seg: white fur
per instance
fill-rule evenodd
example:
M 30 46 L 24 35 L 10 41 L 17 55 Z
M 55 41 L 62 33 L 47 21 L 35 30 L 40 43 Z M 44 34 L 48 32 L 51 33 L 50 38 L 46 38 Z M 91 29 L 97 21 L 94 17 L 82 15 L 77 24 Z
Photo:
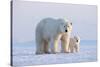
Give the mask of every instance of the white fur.
M 58 20 L 51 18 L 47 18 L 45 19 L 44 19 L 41 21 L 40 22 L 37 26 L 36 29 L 36 54 L 38 54 L 49 53 L 49 49 L 50 49 L 52 53 L 57 53 L 58 51 L 58 42 L 61 38 L 64 33 L 66 33 L 65 30 L 70 31 L 70 28 L 68 28 L 69 25 L 70 24 L 62 19 L 56 19 Z M 49 48 L 49 45 L 53 47 Z
M 70 37 L 72 30 L 72 23 L 68 22 L 67 24 L 67 28 L 68 32 L 67 33 L 63 33 L 61 39 L 61 43 L 62 49 L 61 47 L 61 52 L 68 53 L 69 51 L 69 47 Z
M 74 52 L 79 52 L 80 46 L 80 37 L 79 36 L 75 36 L 72 38 L 70 38 L 69 49 L 69 51 L 73 53 Z

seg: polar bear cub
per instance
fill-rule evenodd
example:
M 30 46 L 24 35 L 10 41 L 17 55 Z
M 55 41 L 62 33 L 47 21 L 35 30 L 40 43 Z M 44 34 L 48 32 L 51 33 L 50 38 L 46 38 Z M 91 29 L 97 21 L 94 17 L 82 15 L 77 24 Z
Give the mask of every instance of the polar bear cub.
M 70 38 L 69 48 L 69 52 L 73 53 L 74 52 L 79 52 L 80 46 L 80 37 L 79 36 L 75 36 L 72 38 Z

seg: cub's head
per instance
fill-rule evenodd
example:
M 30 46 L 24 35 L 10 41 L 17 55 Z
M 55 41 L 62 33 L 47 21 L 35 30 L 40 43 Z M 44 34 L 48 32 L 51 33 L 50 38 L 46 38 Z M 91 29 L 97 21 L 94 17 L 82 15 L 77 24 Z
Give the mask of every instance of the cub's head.
M 79 44 L 80 42 L 80 37 L 78 36 L 74 36 L 75 42 Z
M 68 33 L 72 31 L 72 22 L 68 21 L 69 20 L 58 19 L 59 24 L 60 22 L 59 30 L 63 33 Z

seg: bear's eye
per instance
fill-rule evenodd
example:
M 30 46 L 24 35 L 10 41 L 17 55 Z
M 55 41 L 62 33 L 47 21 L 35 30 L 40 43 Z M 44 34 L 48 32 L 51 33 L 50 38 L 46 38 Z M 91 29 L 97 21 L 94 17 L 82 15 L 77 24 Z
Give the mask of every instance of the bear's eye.
M 73 24 L 71 23 L 70 23 L 71 25 Z
M 75 41 L 78 42 L 78 40 Z

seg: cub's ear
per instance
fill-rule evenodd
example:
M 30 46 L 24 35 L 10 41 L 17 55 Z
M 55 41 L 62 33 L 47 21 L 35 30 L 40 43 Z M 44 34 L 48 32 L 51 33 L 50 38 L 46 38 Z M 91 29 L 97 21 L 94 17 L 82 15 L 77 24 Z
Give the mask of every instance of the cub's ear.
M 72 25 L 72 21 L 70 24 Z

